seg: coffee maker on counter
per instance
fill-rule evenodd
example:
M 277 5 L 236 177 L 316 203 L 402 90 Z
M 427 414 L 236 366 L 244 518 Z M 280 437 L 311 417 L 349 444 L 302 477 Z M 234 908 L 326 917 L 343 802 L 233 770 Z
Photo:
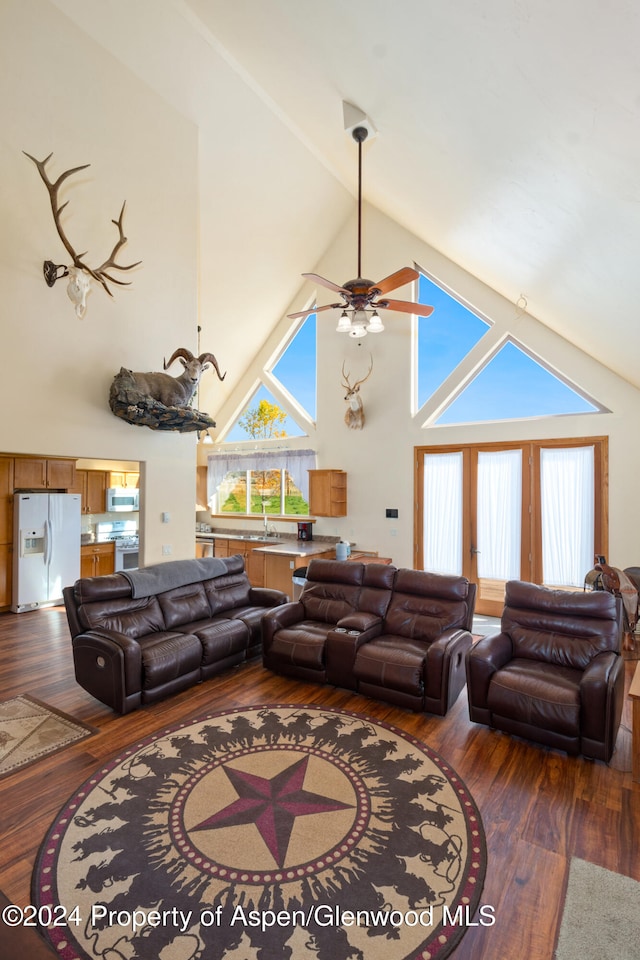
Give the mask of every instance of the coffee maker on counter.
M 310 522 L 298 522 L 298 532 L 297 539 L 300 541 L 311 541 L 313 538 L 313 524 Z

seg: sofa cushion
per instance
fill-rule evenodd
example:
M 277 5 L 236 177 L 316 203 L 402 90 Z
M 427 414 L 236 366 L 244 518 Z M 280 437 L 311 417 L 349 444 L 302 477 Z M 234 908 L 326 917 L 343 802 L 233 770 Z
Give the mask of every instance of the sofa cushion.
M 374 614 L 382 619 L 386 614 L 390 601 L 396 573 L 396 568 L 391 565 L 371 563 L 364 565 L 363 581 L 358 601 L 358 611 Z
M 199 671 L 202 658 L 202 646 L 198 638 L 192 635 L 170 631 L 164 631 L 139 638 L 142 658 L 142 690 L 150 690 L 191 673 Z
M 290 628 L 283 628 L 277 631 L 269 648 L 268 659 L 270 664 L 275 663 L 291 665 L 320 671 L 324 670 L 324 654 L 327 634 L 332 628 L 331 624 L 309 620 L 304 620 Z
M 208 666 L 226 658 L 245 653 L 249 642 L 249 630 L 244 621 L 229 619 L 223 616 L 184 624 L 180 629 L 197 637 L 201 647 L 201 660 L 202 666 Z
M 616 600 L 613 595 L 602 591 L 585 592 L 556 590 L 521 581 L 509 581 L 506 586 L 505 603 L 501 625 L 502 632 L 509 634 L 513 643 L 515 657 L 536 660 L 582 670 L 601 652 L 610 651 L 619 652 L 621 635 Z
M 241 569 L 222 576 L 204 582 L 204 587 L 210 610 L 210 616 L 216 616 L 237 607 L 249 605 L 249 601 L 251 586 L 247 575 L 244 571 L 242 558 L 238 557 Z M 235 557 L 228 560 L 236 560 Z
M 573 737 L 580 736 L 580 687 L 581 671 L 566 667 L 516 658 L 494 674 L 490 683 L 487 700 L 489 709 L 493 715 Z
M 225 616 L 233 620 L 237 619 L 242 621 L 248 628 L 250 636 L 250 645 L 254 647 L 260 645 L 262 640 L 261 621 L 266 611 L 271 608 L 263 606 L 243 606 L 225 612 Z
M 157 599 L 163 614 L 165 624 L 167 629 L 173 629 L 185 623 L 209 618 L 211 614 L 209 605 L 203 584 L 199 582 L 177 587 L 158 595 Z
M 383 632 L 410 638 L 432 641 L 448 629 L 455 627 L 464 627 L 468 614 L 467 604 L 463 601 L 453 601 L 437 597 L 412 594 L 405 594 L 394 591 L 384 622 Z
M 398 690 L 418 696 L 422 696 L 424 687 L 423 678 L 423 670 L 429 644 L 418 641 L 412 641 L 404 638 L 385 635 L 364 644 L 358 651 L 354 666 L 354 673 L 359 682 L 383 688 Z
M 102 628 L 119 632 L 136 639 L 165 630 L 165 624 L 157 598 L 151 597 L 136 599 L 122 597 L 82 604 L 78 609 L 79 621 L 85 629 Z

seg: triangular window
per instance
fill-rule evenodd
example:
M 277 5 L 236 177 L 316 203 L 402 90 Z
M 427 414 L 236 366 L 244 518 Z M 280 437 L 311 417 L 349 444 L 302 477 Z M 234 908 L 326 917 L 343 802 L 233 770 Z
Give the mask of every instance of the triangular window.
M 273 395 L 261 384 L 245 406 L 237 421 L 225 438 L 225 442 L 235 442 L 251 440 L 265 440 L 283 437 L 305 436 L 304 432 L 295 421 L 277 402 Z
M 306 318 L 282 353 L 271 368 L 269 372 L 304 411 L 313 422 L 316 418 L 316 313 Z
M 419 280 L 418 301 L 436 307 L 429 318 L 419 317 L 417 321 L 417 401 L 418 409 L 422 407 L 468 353 L 489 329 L 489 324 L 474 313 L 453 296 L 421 273 Z
M 578 414 L 600 412 L 601 408 L 588 400 L 513 342 L 508 340 L 462 392 L 456 397 L 435 422 L 442 425 L 507 420 L 568 414 Z

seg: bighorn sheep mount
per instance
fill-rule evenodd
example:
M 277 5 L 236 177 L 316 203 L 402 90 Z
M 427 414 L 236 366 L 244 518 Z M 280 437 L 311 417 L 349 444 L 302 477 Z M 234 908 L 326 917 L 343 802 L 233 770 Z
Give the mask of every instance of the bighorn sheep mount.
M 77 254 L 66 235 L 61 222 L 61 215 L 68 201 L 60 204 L 58 197 L 61 185 L 69 177 L 91 165 L 86 164 L 69 169 L 60 174 L 55 182 L 50 180 L 45 168 L 53 153 L 41 161 L 23 151 L 28 158 L 35 164 L 48 191 L 55 225 L 61 241 L 72 261 L 72 265 L 56 264 L 49 260 L 44 262 L 43 269 L 45 280 L 48 286 L 52 287 L 58 279 L 68 276 L 67 294 L 75 306 L 76 314 L 81 320 L 85 314 L 87 297 L 91 289 L 91 279 L 96 280 L 111 297 L 112 295 L 107 282 L 119 285 L 128 285 L 129 282 L 118 279 L 107 272 L 114 270 L 128 271 L 139 265 L 141 261 L 126 265 L 116 264 L 116 256 L 127 240 L 123 230 L 123 219 L 126 200 L 123 204 L 118 219 L 111 222 L 118 228 L 118 238 L 109 257 L 99 266 L 92 268 L 82 259 L 86 254 Z
M 361 379 L 355 382 L 353 386 L 349 383 L 349 375 L 345 372 L 344 361 L 342 367 L 342 372 L 343 380 L 342 385 L 347 391 L 344 398 L 348 405 L 344 419 L 347 426 L 352 429 L 361 429 L 364 427 L 365 417 L 362 399 L 360 395 L 360 386 L 367 380 L 371 373 L 373 368 L 373 359 L 370 355 L 370 365 L 367 374 Z
M 183 372 L 176 377 L 164 372 L 136 372 L 122 367 L 112 382 L 109 401 L 112 413 L 130 423 L 155 429 L 188 432 L 207 430 L 217 425 L 206 413 L 193 409 L 191 405 L 203 372 L 210 367 L 214 367 L 221 382 L 227 374 L 221 374 L 215 355 L 211 353 L 203 353 L 196 357 L 187 349 L 182 347 L 175 350 L 168 361 L 163 362 L 164 371 L 178 358 L 183 366 Z

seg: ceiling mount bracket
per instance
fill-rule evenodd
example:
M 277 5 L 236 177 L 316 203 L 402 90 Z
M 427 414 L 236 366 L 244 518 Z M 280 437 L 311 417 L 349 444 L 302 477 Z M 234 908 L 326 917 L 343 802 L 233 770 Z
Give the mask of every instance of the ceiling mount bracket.
M 343 109 L 344 129 L 347 134 L 354 135 L 355 128 L 361 128 L 366 130 L 367 136 L 363 139 L 372 139 L 376 137 L 377 131 L 371 119 L 359 108 L 343 100 Z

